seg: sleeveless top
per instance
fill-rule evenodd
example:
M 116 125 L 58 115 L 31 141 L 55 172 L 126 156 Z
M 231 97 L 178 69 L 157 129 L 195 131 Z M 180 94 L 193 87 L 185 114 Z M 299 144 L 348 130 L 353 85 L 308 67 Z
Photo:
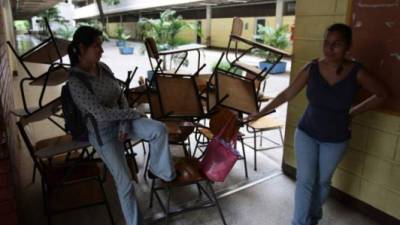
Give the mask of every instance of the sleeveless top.
M 309 103 L 298 125 L 298 128 L 317 140 L 325 142 L 342 142 L 348 140 L 350 137 L 349 122 L 349 111 L 359 89 L 359 85 L 357 81 L 357 74 L 362 66 L 359 63 L 355 62 L 352 68 L 345 78 L 332 85 L 330 85 L 320 73 L 319 64 L 318 60 L 313 60 L 309 65 L 309 77 L 307 85 L 307 96 Z

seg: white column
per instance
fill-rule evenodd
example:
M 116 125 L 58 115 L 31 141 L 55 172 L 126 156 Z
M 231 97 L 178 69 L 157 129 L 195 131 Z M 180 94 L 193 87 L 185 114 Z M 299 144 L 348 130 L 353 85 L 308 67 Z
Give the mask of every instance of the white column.
M 286 0 L 276 0 L 276 17 L 275 15 L 276 21 L 276 27 L 279 27 L 283 25 L 283 15 L 284 1 Z
M 206 8 L 206 45 L 209 46 L 211 45 L 211 26 L 212 10 L 211 5 L 207 5 Z

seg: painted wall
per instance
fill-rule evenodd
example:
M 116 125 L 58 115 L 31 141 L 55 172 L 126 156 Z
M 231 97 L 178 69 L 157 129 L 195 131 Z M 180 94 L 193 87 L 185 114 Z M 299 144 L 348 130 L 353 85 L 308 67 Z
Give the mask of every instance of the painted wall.
M 214 47 L 226 48 L 228 43 L 232 25 L 233 18 L 219 18 L 217 19 L 212 19 L 211 30 L 211 46 Z M 252 17 L 247 17 L 242 19 L 244 23 L 244 27 L 242 35 L 243 37 L 248 39 L 253 40 L 256 29 L 256 18 Z M 188 41 L 196 42 L 196 37 L 195 32 L 187 29 L 180 33 L 178 36 Z M 283 24 L 291 26 L 294 25 L 295 20 L 295 16 L 285 16 L 283 19 Z M 201 20 L 203 34 L 202 43 L 205 44 L 206 19 Z M 275 17 L 264 17 L 266 20 L 266 24 L 273 26 L 275 26 Z M 291 52 L 292 48 L 291 45 L 285 50 Z M 240 48 L 247 47 L 244 45 L 239 45 Z M 190 22 L 194 22 L 194 20 L 187 20 Z
M 130 38 L 136 38 L 138 33 L 137 30 L 137 23 L 135 22 L 123 22 L 122 25 L 125 31 L 125 33 L 131 36 Z M 110 35 L 110 37 L 114 38 L 118 35 L 116 34 L 117 28 L 120 23 L 116 22 L 117 23 L 107 23 L 106 29 L 108 34 Z
M 214 47 L 226 48 L 229 40 L 233 18 L 220 18 L 216 19 L 212 19 L 211 32 L 211 46 Z M 247 17 L 242 19 L 244 23 L 244 29 L 242 35 L 243 37 L 248 39 L 253 40 L 256 29 L 256 18 L 252 17 Z M 187 28 L 178 34 L 178 38 L 191 43 L 196 43 L 196 32 L 191 29 Z M 138 38 L 137 23 L 133 22 L 122 22 L 125 29 L 125 32 L 130 34 L 133 39 Z M 116 29 L 119 23 L 107 23 L 107 30 L 108 34 L 112 37 L 116 37 Z M 283 24 L 293 26 L 295 22 L 295 16 L 285 16 L 283 19 Z M 206 19 L 201 20 L 202 32 L 203 32 L 202 43 L 205 44 Z M 275 26 L 275 17 L 264 17 L 267 25 Z M 185 20 L 190 23 L 196 24 L 198 20 Z M 286 50 L 290 52 L 292 51 L 292 44 Z M 244 45 L 239 45 L 240 48 L 249 47 Z
M 380 112 L 374 111 L 365 113 L 355 118 L 352 125 L 352 137 L 347 153 L 335 173 L 332 186 L 393 216 L 400 219 L 400 117 Z M 322 55 L 322 36 L 326 27 L 335 22 L 346 22 L 349 9 L 348 0 L 304 0 L 297 1 L 296 16 L 296 24 L 291 79 L 296 73 L 305 63 Z M 288 104 L 288 109 L 284 150 L 284 162 L 296 168 L 295 155 L 293 148 L 293 134 L 299 120 L 307 104 L 304 91 Z

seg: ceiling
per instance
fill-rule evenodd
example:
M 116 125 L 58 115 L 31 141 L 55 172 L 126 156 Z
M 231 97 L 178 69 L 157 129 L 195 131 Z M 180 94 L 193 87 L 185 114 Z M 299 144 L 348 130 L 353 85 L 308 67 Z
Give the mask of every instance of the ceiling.
M 15 20 L 26 19 L 28 19 L 38 14 L 43 11 L 44 11 L 61 2 L 63 2 L 63 0 L 12 0 L 13 15 Z

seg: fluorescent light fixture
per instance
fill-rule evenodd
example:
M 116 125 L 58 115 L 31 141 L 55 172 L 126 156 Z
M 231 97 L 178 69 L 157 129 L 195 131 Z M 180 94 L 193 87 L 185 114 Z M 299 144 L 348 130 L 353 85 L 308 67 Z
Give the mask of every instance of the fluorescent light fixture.
M 249 1 L 245 0 L 228 0 L 229 3 L 246 3 Z

